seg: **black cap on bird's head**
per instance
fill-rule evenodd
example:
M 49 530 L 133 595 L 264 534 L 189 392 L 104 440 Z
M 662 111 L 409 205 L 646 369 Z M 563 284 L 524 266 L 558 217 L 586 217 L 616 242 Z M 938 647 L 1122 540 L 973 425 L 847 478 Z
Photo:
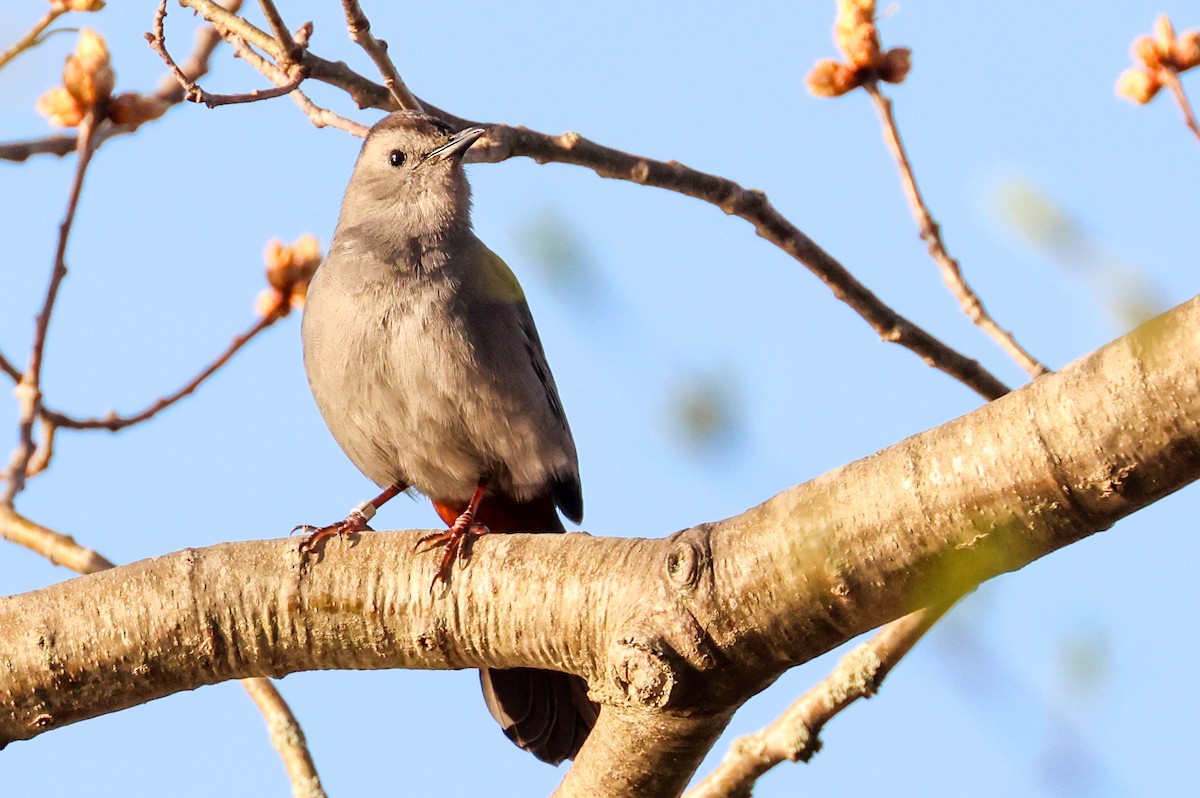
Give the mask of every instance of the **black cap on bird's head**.
M 469 228 L 470 191 L 462 165 L 462 156 L 485 132 L 483 128 L 473 127 L 458 131 L 437 117 L 412 111 L 399 111 L 389 115 L 372 127 L 362 147 L 343 205 L 343 216 L 350 207 L 355 217 L 382 215 L 381 221 L 404 235 L 413 236 L 443 234 L 458 226 Z

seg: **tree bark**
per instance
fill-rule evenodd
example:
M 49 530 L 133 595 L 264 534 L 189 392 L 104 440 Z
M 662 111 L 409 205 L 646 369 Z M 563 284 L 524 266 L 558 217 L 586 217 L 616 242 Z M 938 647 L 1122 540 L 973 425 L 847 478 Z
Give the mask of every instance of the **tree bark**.
M 333 541 L 319 561 L 302 560 L 295 540 L 255 541 L 182 551 L 0 600 L 0 743 L 31 738 L 45 731 L 194 687 L 231 679 L 316 669 L 385 668 L 547 667 L 582 674 L 604 707 L 600 722 L 558 791 L 562 795 L 678 795 L 737 707 L 788 669 L 886 621 L 946 599 L 1104 528 L 1200 477 L 1200 299 L 1193 299 L 1075 363 L 975 411 L 780 494 L 737 516 L 660 539 L 601 539 L 584 535 L 485 535 L 443 591 L 430 596 L 428 587 L 435 557 L 410 551 L 419 532 L 369 533 L 354 541 Z

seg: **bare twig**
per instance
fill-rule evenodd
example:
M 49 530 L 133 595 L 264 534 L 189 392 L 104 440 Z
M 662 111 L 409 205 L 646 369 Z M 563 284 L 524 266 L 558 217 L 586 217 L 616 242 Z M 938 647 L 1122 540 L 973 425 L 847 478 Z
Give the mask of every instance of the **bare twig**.
M 9 48 L 0 54 L 0 70 L 17 56 L 36 45 L 41 35 L 56 19 L 69 11 L 69 7 L 65 3 L 57 2 L 52 2 L 50 7 L 43 16 L 31 29 Z
M 46 154 L 62 157 L 75 151 L 76 136 L 65 134 L 57 134 L 30 140 L 11 142 L 0 144 L 0 160 L 15 162 L 23 162 L 36 155 Z M 110 122 L 105 122 L 100 125 L 93 141 L 97 146 L 112 136 L 132 131 L 131 127 L 114 125 Z
M 166 48 L 164 25 L 166 14 L 167 0 L 161 0 L 155 16 L 153 31 L 143 35 L 152 49 L 160 56 L 184 90 L 184 98 L 190 101 L 203 104 L 210 108 L 226 105 L 254 102 L 286 95 L 295 90 L 304 80 L 303 69 L 297 69 L 296 74 L 283 84 L 271 89 L 253 90 L 249 92 L 236 94 L 215 94 L 208 92 L 196 84 L 176 63 Z
M 71 537 L 46 528 L 22 516 L 9 506 L 0 504 L 0 537 L 42 555 L 52 563 L 82 574 L 92 573 L 114 567 L 114 564 L 98 553 L 79 544 Z
M 757 232 L 806 266 L 833 291 L 834 295 L 851 306 L 886 341 L 897 343 L 917 354 L 928 364 L 954 377 L 989 400 L 1008 392 L 1008 388 L 976 361 L 960 354 L 886 305 L 837 261 L 774 209 L 762 192 L 747 190 L 731 180 L 693 170 L 675 162 L 654 161 L 595 144 L 574 133 L 552 136 L 525 129 L 476 122 L 459 118 L 424 102 L 422 107 L 456 125 L 480 124 L 489 127 L 487 146 L 472 148 L 472 160 L 498 161 L 517 156 L 529 157 L 540 163 L 557 162 L 586 166 L 600 175 L 662 188 L 704 200 L 755 225 Z M 309 77 L 346 90 L 363 107 L 396 108 L 396 102 L 387 90 L 349 69 L 344 63 L 327 61 L 305 50 L 302 58 Z M 283 57 L 279 43 L 270 35 L 210 0 L 179 0 L 183 5 L 199 12 L 229 41 L 240 37 L 277 60 Z M 367 129 L 315 106 L 297 91 L 291 95 L 316 124 L 335 124 L 360 136 Z M 260 56 L 250 62 L 278 83 L 279 69 Z
M 180 0 L 180 4 L 195 11 L 211 24 L 217 33 L 228 41 L 232 34 L 269 54 L 279 63 L 284 62 L 287 57 L 280 44 L 272 35 L 267 33 L 237 14 L 236 10 L 224 7 L 213 0 Z
M 302 47 L 298 44 L 284 22 L 273 0 L 259 0 L 259 5 L 268 21 L 276 40 L 279 44 L 284 57 L 279 62 L 281 67 L 288 69 L 297 63 L 301 56 Z
M 60 286 L 67 273 L 66 250 L 81 195 L 84 179 L 94 151 L 93 136 L 95 129 L 95 115 L 90 110 L 77 129 L 77 164 L 64 218 L 60 226 L 54 259 L 43 303 L 36 317 L 33 340 L 29 360 L 16 388 L 20 411 L 18 434 L 19 443 L 11 458 L 6 489 L 0 503 L 11 506 L 14 498 L 23 490 L 36 449 L 32 428 L 42 411 L 41 372 L 47 334 Z
M 374 37 L 370 29 L 370 23 L 357 0 L 341 0 L 351 39 L 363 49 L 372 59 L 384 80 L 384 85 L 401 109 L 420 111 L 424 110 L 420 102 L 408 89 L 389 55 L 387 42 Z
M 55 440 L 58 426 L 46 418 L 43 411 L 40 421 L 41 433 L 36 450 L 26 469 L 27 478 L 35 476 L 47 469 L 53 457 Z
M 287 314 L 288 306 L 283 302 L 260 318 L 245 332 L 235 337 L 220 355 L 184 385 L 174 392 L 159 399 L 141 411 L 127 416 L 118 415 L 114 412 L 102 417 L 78 419 L 57 411 L 45 409 L 44 414 L 48 421 L 61 428 L 78 430 L 89 429 L 104 429 L 115 432 L 147 420 L 194 392 L 202 383 L 223 366 L 244 346 L 257 335 Z
M 359 138 L 365 138 L 369 131 L 368 127 L 339 115 L 329 109 L 316 105 L 307 95 L 300 91 L 294 91 L 291 95 L 294 102 L 317 128 L 332 127 L 341 130 Z
M 216 48 L 224 39 L 210 23 L 200 27 L 196 32 L 192 51 L 188 58 L 179 66 L 190 81 L 197 82 L 208 73 L 211 57 Z M 173 74 L 167 74 L 161 80 L 156 96 L 169 102 L 178 103 L 184 99 L 184 88 Z M 224 7 L 233 13 L 237 13 L 241 8 L 243 0 L 226 0 Z
M 889 307 L 838 262 L 776 210 L 762 191 L 748 190 L 726 178 L 704 173 L 675 162 L 655 161 L 601 146 L 572 132 L 555 137 L 522 128 L 490 126 L 486 144 L 474 158 L 495 162 L 516 156 L 529 157 L 540 163 L 559 162 L 589 167 L 599 175 L 662 188 L 704 200 L 751 223 L 759 234 L 803 264 L 829 287 L 835 296 L 852 307 L 884 340 L 906 347 L 932 366 L 952 376 L 989 400 L 1007 393 L 1008 388 L 974 359 L 967 358 Z
M 16 367 L 3 353 L 0 353 L 0 370 L 16 382 L 21 379 L 21 370 Z
M 1017 342 L 1011 333 L 1001 328 L 990 315 L 977 295 L 965 280 L 958 261 L 950 256 L 941 235 L 940 226 L 933 218 L 919 189 L 895 120 L 890 99 L 884 95 L 875 81 L 868 81 L 863 86 L 874 102 L 881 119 L 885 142 L 897 164 L 903 189 L 920 231 L 920 237 L 927 244 L 929 253 L 941 271 L 944 282 L 959 302 L 969 319 L 997 342 L 1001 348 L 1035 379 L 1049 370 Z
M 293 90 L 289 93 L 293 100 L 317 128 L 332 127 L 342 130 L 360 138 L 364 138 L 368 130 L 365 126 L 341 116 L 327 109 L 317 105 L 301 90 Z M 239 56 L 248 62 L 274 82 L 278 83 L 287 80 L 287 75 L 278 67 L 268 61 L 248 47 L 245 42 L 235 37 L 230 38 Z
M 763 729 L 735 740 L 722 763 L 686 794 L 685 798 L 722 798 L 726 796 L 748 796 L 756 780 L 776 765 L 786 760 L 807 762 L 821 748 L 820 733 L 826 723 L 856 700 L 874 695 L 890 671 L 954 603 L 949 603 L 917 611 L 885 625 L 874 638 L 860 645 L 844 656 L 833 672 L 801 697 L 776 720 Z
M 1178 74 L 1175 70 L 1163 68 L 1159 74 L 1159 78 L 1171 91 L 1183 115 L 1186 126 L 1200 141 L 1200 128 L 1190 103 Z
M 75 148 L 75 136 L 56 134 L 32 140 L 0 144 L 0 160 L 22 162 L 36 155 L 46 154 L 61 157 L 73 152 Z M 210 58 L 215 49 L 223 40 L 212 25 L 204 25 L 197 31 L 192 54 L 179 66 L 186 76 L 193 82 L 207 74 Z M 173 74 L 167 74 L 156 91 L 155 96 L 173 105 L 183 101 L 185 90 Z M 98 148 L 110 138 L 132 132 L 138 128 L 133 125 L 117 125 L 108 120 L 98 126 L 93 139 L 93 148 Z M 242 0 L 227 0 L 226 7 L 233 12 L 241 8 Z
M 271 680 L 266 678 L 249 678 L 240 681 L 267 721 L 267 728 L 272 745 L 281 756 L 291 784 L 293 798 L 324 798 L 326 794 L 323 789 L 306 741 L 303 731 L 289 706 Z

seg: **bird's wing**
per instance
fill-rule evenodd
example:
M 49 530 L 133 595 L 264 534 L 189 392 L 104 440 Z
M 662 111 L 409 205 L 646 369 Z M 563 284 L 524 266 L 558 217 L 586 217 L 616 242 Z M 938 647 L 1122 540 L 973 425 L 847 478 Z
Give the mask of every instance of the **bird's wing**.
M 545 398 L 560 431 L 569 441 L 572 437 L 567 419 L 532 315 L 519 282 L 509 266 L 485 245 L 479 241 L 480 253 L 478 257 L 481 291 L 486 299 L 507 305 L 512 309 L 530 366 L 542 386 Z M 569 475 L 557 475 L 551 490 L 556 502 L 568 518 L 578 523 L 582 517 L 582 494 L 577 471 Z

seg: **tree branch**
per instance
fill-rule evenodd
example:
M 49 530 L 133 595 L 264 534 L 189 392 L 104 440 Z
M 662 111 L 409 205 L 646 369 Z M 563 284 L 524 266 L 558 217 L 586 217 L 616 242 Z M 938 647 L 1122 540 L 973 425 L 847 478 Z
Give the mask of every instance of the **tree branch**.
M 1172 69 L 1161 69 L 1161 78 L 1174 97 L 1183 117 L 1185 124 L 1195 137 L 1200 142 L 1200 128 L 1188 97 L 1177 72 Z
M 973 359 L 965 357 L 888 306 L 845 267 L 778 212 L 761 191 L 746 189 L 732 180 L 701 172 L 674 161 L 663 162 L 634 155 L 596 144 L 573 132 L 554 137 L 523 128 L 489 125 L 487 141 L 477 154 L 471 152 L 471 160 L 498 161 L 517 156 L 529 157 L 539 163 L 558 162 L 588 167 L 602 177 L 620 179 L 669 190 L 705 201 L 752 224 L 761 236 L 807 267 L 839 298 L 859 314 L 884 341 L 898 344 L 917 354 L 925 363 L 947 373 L 989 401 L 1007 393 L 1008 387 Z M 465 122 L 471 125 L 487 123 Z
M 735 740 L 722 763 L 698 784 L 686 793 L 685 798 L 724 798 L 728 796 L 749 796 L 756 780 L 784 760 L 808 762 L 821 748 L 820 732 L 828 722 L 855 701 L 873 696 L 892 669 L 953 605 L 947 603 L 917 611 L 889 623 L 874 636 L 844 656 L 832 673 L 807 692 L 766 728 Z
M 415 98 L 427 111 L 461 127 L 476 125 L 489 128 L 485 145 L 473 147 L 468 160 L 495 162 L 522 155 L 540 163 L 557 162 L 589 167 L 599 175 L 662 188 L 706 201 L 753 224 L 758 234 L 801 262 L 868 323 L 883 340 L 899 344 L 917 354 L 924 362 L 945 372 L 989 400 L 1005 394 L 1009 388 L 973 359 L 965 357 L 885 304 L 842 265 L 786 219 L 770 203 L 763 192 L 745 189 L 731 180 L 700 172 L 673 161 L 663 162 L 640 157 L 598 145 L 573 132 L 553 137 L 523 128 L 466 120 Z M 387 89 L 354 72 L 344 62 L 329 62 L 305 50 L 302 62 L 309 77 L 345 90 L 360 106 L 394 110 L 399 106 Z M 221 35 L 240 37 L 281 63 L 287 56 L 276 38 L 209 0 L 180 0 L 181 4 L 200 13 Z
M 284 22 L 280 13 L 273 0 L 259 0 L 259 5 L 265 16 L 284 57 L 279 63 L 285 69 L 290 68 L 300 59 L 303 48 L 296 41 Z
M 285 83 L 271 89 L 253 90 L 248 92 L 233 94 L 213 94 L 203 89 L 181 69 L 170 54 L 166 46 L 164 24 L 167 13 L 167 0 L 160 0 L 156 13 L 152 32 L 144 34 L 144 38 L 165 63 L 171 73 L 183 89 L 183 97 L 192 102 L 201 103 L 210 108 L 226 105 L 256 102 L 286 95 L 297 89 L 304 79 L 303 70 L 297 69 L 296 74 Z M 289 37 L 288 41 L 295 45 Z
M 919 189 L 893 114 L 892 103 L 879 87 L 877 81 L 872 80 L 862 86 L 873 101 L 880 116 L 885 142 L 896 163 L 900 174 L 902 187 L 918 226 L 921 239 L 926 243 L 930 255 L 941 271 L 943 280 L 970 320 L 988 335 L 1034 379 L 1049 371 L 1046 367 L 1018 343 L 1012 333 L 1000 327 L 986 309 L 979 297 L 966 281 L 958 261 L 950 255 L 942 238 L 940 225 L 935 221 Z
M 61 157 L 75 151 L 75 136 L 58 134 L 32 140 L 0 144 L 0 160 L 22 162 L 36 155 L 47 154 Z M 212 53 L 222 40 L 212 25 L 204 25 L 197 31 L 191 56 L 179 67 L 191 81 L 197 81 L 207 74 Z M 168 74 L 162 81 L 154 96 L 175 106 L 184 100 L 184 89 L 172 75 Z M 138 125 L 118 125 L 105 120 L 97 128 L 94 138 L 94 147 L 98 148 L 110 138 L 130 133 L 138 129 Z M 227 0 L 226 7 L 234 12 L 241 8 L 242 0 Z
M 293 798 L 326 798 L 299 722 L 276 687 L 269 679 L 254 676 L 240 681 L 265 718 L 271 741 L 282 759 L 293 789 Z M 72 537 L 49 529 L 28 519 L 6 506 L 0 504 L 0 537 L 40 554 L 53 563 L 83 574 L 95 573 L 114 568 L 114 564 L 97 552 L 80 545 Z
M 235 337 L 221 354 L 185 384 L 171 394 L 162 397 L 139 412 L 124 417 L 113 412 L 101 417 L 79 419 L 58 411 L 43 409 L 43 416 L 56 426 L 68 429 L 104 429 L 114 432 L 148 420 L 198 389 L 200 385 L 228 362 L 239 350 L 260 333 L 288 314 L 290 309 L 286 302 L 281 302 L 265 315 L 261 317 L 245 332 Z
M 269 678 L 244 678 L 240 683 L 250 696 L 267 722 L 267 728 L 271 743 L 281 757 L 291 785 L 293 798 L 327 798 L 322 786 L 302 728 L 286 701 Z
M 10 507 L 0 504 L 0 537 L 42 555 L 53 564 L 65 567 L 77 573 L 88 574 L 113 568 L 114 564 L 97 552 L 78 544 L 72 537 L 47 528 L 24 517 Z
M 583 674 L 603 707 L 601 724 L 585 745 L 560 795 L 673 795 L 681 791 L 699 754 L 715 740 L 731 711 L 783 672 L 869 629 L 924 606 L 940 605 L 985 579 L 1007 572 L 1100 530 L 1200 476 L 1200 303 L 1198 297 L 1058 372 L 973 412 L 775 496 L 736 517 L 657 540 L 593 538 L 585 535 L 486 535 L 440 596 L 426 593 L 433 560 L 411 550 L 417 533 L 374 533 L 330 545 L 320 563 L 303 560 L 294 540 L 252 541 L 176 553 L 0 600 L 0 645 L 8 670 L 0 688 L 0 741 L 12 741 L 179 691 L 232 678 L 326 668 L 542 667 Z
M 52 2 L 51 6 L 32 28 L 11 46 L 0 54 L 0 70 L 17 56 L 36 45 L 43 32 L 59 17 L 68 12 L 70 8 L 63 2 Z
M 384 84 L 395 103 L 402 109 L 420 111 L 424 110 L 421 104 L 409 90 L 397 70 L 389 55 L 387 42 L 375 38 L 370 29 L 370 23 L 357 0 L 342 0 L 343 7 L 348 29 L 352 40 L 362 48 L 372 59 L 384 80 Z
M 42 411 L 41 373 L 46 337 L 60 286 L 67 273 L 66 251 L 88 167 L 94 152 L 93 136 L 96 129 L 96 113 L 91 109 L 77 128 L 77 163 L 64 217 L 61 223 L 53 262 L 42 306 L 36 317 L 30 357 L 16 388 L 20 410 L 18 433 L 19 443 L 11 458 L 7 474 L 8 483 L 0 503 L 11 507 L 14 498 L 23 490 L 37 446 L 33 436 L 33 428 Z

